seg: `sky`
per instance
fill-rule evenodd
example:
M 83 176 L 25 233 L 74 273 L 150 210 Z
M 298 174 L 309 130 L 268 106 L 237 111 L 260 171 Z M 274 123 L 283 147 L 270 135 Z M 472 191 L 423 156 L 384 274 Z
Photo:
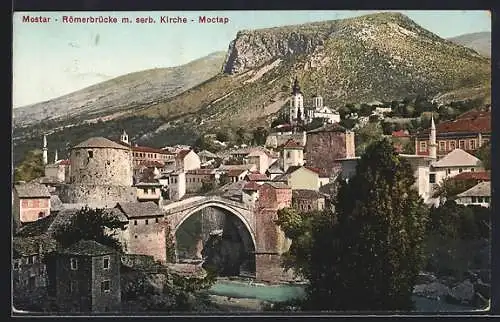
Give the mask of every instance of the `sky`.
M 255 29 L 353 17 L 381 11 L 236 11 L 116 12 L 83 12 L 15 12 L 13 18 L 13 108 L 23 106 L 55 98 L 112 78 L 132 72 L 154 68 L 172 67 L 184 64 L 217 51 L 227 51 L 229 44 L 239 30 Z M 488 11 L 400 11 L 420 25 L 443 38 L 447 38 L 474 32 L 491 31 L 491 19 Z M 135 22 L 125 24 L 95 23 L 62 23 L 63 16 L 84 17 L 115 16 L 120 22 L 123 17 L 129 18 Z M 228 17 L 230 22 L 224 24 L 201 24 L 197 22 L 199 16 L 216 17 Z M 160 16 L 187 17 L 189 24 L 160 24 Z M 50 17 L 51 21 L 47 23 L 28 23 L 22 21 L 25 15 Z M 152 17 L 157 23 L 136 24 L 135 19 L 139 17 Z

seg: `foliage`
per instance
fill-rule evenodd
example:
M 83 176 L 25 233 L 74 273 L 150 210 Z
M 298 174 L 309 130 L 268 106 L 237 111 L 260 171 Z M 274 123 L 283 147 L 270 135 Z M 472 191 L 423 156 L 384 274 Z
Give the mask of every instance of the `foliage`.
M 40 177 L 44 176 L 45 171 L 43 163 L 42 151 L 38 150 L 33 150 L 28 152 L 22 162 L 19 166 L 15 168 L 14 175 L 14 180 L 15 182 L 19 181 L 23 181 L 27 182 Z
M 380 123 L 368 123 L 359 129 L 356 133 L 355 139 L 356 143 L 356 155 L 362 155 L 367 146 L 374 142 L 378 140 L 382 137 L 383 133 Z
M 219 178 L 219 186 L 223 186 L 229 183 L 230 183 L 230 178 L 226 173 L 222 173 Z
M 388 140 L 382 139 L 368 146 L 357 167 L 355 176 L 348 182 L 341 182 L 335 205 L 335 214 L 329 210 L 311 215 L 312 219 L 307 219 L 305 214 L 298 214 L 291 210 L 281 211 L 278 216 L 278 222 L 287 236 L 293 240 L 289 256 L 292 266 L 304 275 L 309 282 L 307 290 L 308 296 L 302 308 L 310 310 L 407 310 L 412 308 L 411 294 L 417 275 L 424 263 L 423 252 L 423 243 L 427 213 L 422 201 L 413 187 L 414 179 L 411 168 L 408 163 L 398 157 Z M 327 248 L 329 256 L 324 256 Z
M 54 236 L 58 243 L 64 248 L 69 246 L 81 240 L 93 240 L 99 243 L 113 248 L 121 252 L 122 248 L 120 241 L 116 238 L 117 230 L 122 228 L 122 223 L 115 217 L 109 215 L 102 209 L 92 209 L 87 206 L 77 212 L 70 218 L 66 224 L 60 226 L 56 231 Z
M 264 127 L 259 127 L 254 130 L 253 131 L 252 136 L 253 134 L 253 144 L 256 145 L 262 146 L 265 144 L 268 134 L 269 136 L 269 130 Z
M 471 188 L 477 184 L 477 180 L 472 179 L 464 180 L 456 180 L 452 178 L 447 177 L 442 180 L 434 189 L 432 197 L 435 198 L 439 198 L 443 202 L 447 200 L 454 200 L 457 195 Z
M 476 151 L 475 156 L 481 160 L 483 164 L 483 166 L 486 170 L 490 170 L 491 168 L 491 145 L 489 140 L 487 143 L 485 143 Z

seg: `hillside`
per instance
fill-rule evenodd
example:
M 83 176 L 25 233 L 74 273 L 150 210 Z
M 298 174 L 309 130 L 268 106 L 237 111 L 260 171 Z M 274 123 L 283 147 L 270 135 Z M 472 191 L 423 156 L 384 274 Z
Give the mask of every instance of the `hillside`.
M 145 106 L 159 102 L 179 94 L 188 89 L 205 81 L 220 72 L 225 56 L 225 52 L 217 52 L 181 66 L 169 68 L 158 68 L 127 74 L 86 88 L 78 91 L 52 100 L 18 108 L 13 110 L 14 126 L 24 126 L 43 121 L 56 121 L 75 120 L 75 118 L 88 120 L 105 114 L 109 120 L 132 110 L 139 106 Z
M 491 32 L 480 32 L 474 33 L 466 34 L 451 38 L 447 39 L 455 43 L 472 49 L 486 57 L 491 57 Z
M 473 50 L 443 39 L 421 27 L 404 15 L 397 13 L 380 13 L 353 18 L 300 25 L 239 32 L 231 43 L 225 59 L 221 63 L 222 71 L 208 80 L 166 100 L 156 99 L 149 93 L 148 103 L 132 103 L 120 106 L 124 114 L 110 121 L 92 125 L 82 124 L 66 129 L 49 137 L 49 143 L 60 147 L 73 144 L 76 139 L 82 140 L 91 135 L 117 136 L 124 127 L 135 141 L 160 146 L 175 143 L 192 143 L 196 138 L 197 134 L 225 126 L 252 127 L 269 124 L 270 119 L 288 102 L 292 77 L 298 76 L 305 98 L 305 105 L 310 105 L 312 95 L 317 93 L 323 95 L 326 106 L 337 107 L 350 103 L 370 102 L 375 100 L 388 101 L 419 95 L 432 98 L 437 96 L 442 103 L 451 98 L 456 99 L 474 98 L 490 102 L 490 59 L 480 55 Z M 45 131 L 49 125 L 45 124 L 15 130 L 16 146 L 39 146 L 41 128 Z M 122 102 L 138 98 L 136 92 L 126 99 L 121 96 L 115 100 Z M 108 99 L 118 110 L 119 105 Z M 58 122 L 58 127 L 68 123 Z

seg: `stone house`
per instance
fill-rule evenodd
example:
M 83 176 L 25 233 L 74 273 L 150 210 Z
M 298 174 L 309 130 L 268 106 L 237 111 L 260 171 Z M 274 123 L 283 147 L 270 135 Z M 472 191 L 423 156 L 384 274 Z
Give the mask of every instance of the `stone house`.
M 182 198 L 186 193 L 186 173 L 182 171 L 177 171 L 169 174 L 168 183 L 169 200 L 178 200 Z
M 343 158 L 351 158 L 355 156 L 355 140 L 354 132 L 347 130 L 338 124 L 327 124 L 319 128 L 307 132 L 307 138 L 304 153 L 305 151 L 305 162 L 307 166 L 325 169 L 326 173 L 331 176 L 340 171 L 340 164 L 335 160 Z
M 179 170 L 187 171 L 201 168 L 201 161 L 199 156 L 192 150 L 182 150 L 177 153 L 177 154 L 175 158 L 176 162 L 176 169 Z
M 141 254 L 153 256 L 157 260 L 166 261 L 166 233 L 164 217 L 164 212 L 153 202 L 136 202 L 134 203 L 118 203 L 115 208 L 119 210 L 128 220 L 128 224 L 123 234 L 124 236 L 126 252 L 133 254 Z
M 128 134 L 124 131 L 120 137 L 120 141 L 118 143 L 126 147 L 130 148 L 132 157 L 132 162 L 134 166 L 136 166 L 144 162 L 157 162 L 163 165 L 167 162 L 174 159 L 175 155 L 166 150 L 149 147 L 134 145 L 131 144 Z
M 211 152 L 206 150 L 203 150 L 197 153 L 200 158 L 201 163 L 204 164 L 211 161 L 216 159 L 217 157 L 217 155 Z
M 301 212 L 320 211 L 325 209 L 325 201 L 326 199 L 324 194 L 319 192 L 320 191 L 302 189 L 292 190 L 292 204 L 295 209 Z
M 198 192 L 202 188 L 204 183 L 209 184 L 215 184 L 216 180 L 216 169 L 196 169 L 192 170 L 186 171 L 186 193 L 194 193 Z
M 48 295 L 54 297 L 60 312 L 108 312 L 119 311 L 121 306 L 120 268 L 121 262 L 119 254 L 111 248 L 90 240 L 82 240 L 62 250 L 56 251 L 47 257 Z
M 244 169 L 233 169 L 235 170 L 230 170 L 226 172 L 226 174 L 232 183 L 244 180 L 245 176 L 249 173 L 249 171 Z
M 397 131 L 393 131 L 391 134 L 391 139 L 394 147 L 397 153 L 403 153 L 404 147 L 407 144 L 411 141 L 411 137 L 408 131 L 406 130 L 401 130 Z
M 296 166 L 302 166 L 304 163 L 304 152 L 303 154 L 304 147 L 297 142 L 292 140 L 289 140 L 283 145 L 282 150 L 282 159 L 283 163 L 282 168 L 286 173 L 289 167 Z
M 264 183 L 264 182 L 271 181 L 271 180 L 266 174 L 262 174 L 257 172 L 248 172 L 244 179 L 245 181 L 254 182 L 258 185 L 260 185 Z
M 467 206 L 470 205 L 478 205 L 484 207 L 490 207 L 491 199 L 491 182 L 486 181 L 479 183 L 473 187 L 457 195 L 456 203 Z
M 71 166 L 70 160 L 56 160 L 55 162 L 51 164 L 47 164 L 45 167 L 45 175 L 43 175 L 47 178 L 53 178 L 57 180 L 57 182 L 69 182 L 71 168 L 70 164 Z
M 264 174 L 274 160 L 270 154 L 268 152 L 261 149 L 252 149 L 249 154 L 245 157 L 245 160 L 247 164 L 252 164 L 256 165 L 257 169 L 257 172 Z
M 47 187 L 44 185 L 36 183 L 22 183 L 14 186 L 13 193 L 13 220 L 16 226 L 19 227 L 26 223 L 33 222 L 50 214 L 51 205 L 50 202 L 51 195 Z
M 159 205 L 162 199 L 161 190 L 162 185 L 158 181 L 152 182 L 142 182 L 142 181 L 135 184 L 137 191 L 137 200 L 140 202 L 144 202 L 151 201 Z
M 282 163 L 283 165 L 283 160 L 280 158 L 272 164 L 266 172 L 266 175 L 272 180 L 273 180 L 277 177 L 284 174 L 284 172 L 281 166 Z
M 455 149 L 436 162 L 431 163 L 431 171 L 429 175 L 429 184 L 439 184 L 444 178 L 453 177 L 463 172 L 471 172 L 480 171 L 484 170 L 482 163 L 479 159 L 463 150 L 459 149 Z
M 249 181 L 243 186 L 242 191 L 242 202 L 246 205 L 250 205 L 248 206 L 254 207 L 258 199 L 258 193 L 260 185 L 257 182 L 253 181 Z
M 273 181 L 278 182 L 282 182 L 289 186 L 292 190 L 301 189 L 313 190 L 318 191 L 320 186 L 319 175 L 318 170 L 313 168 L 304 166 L 294 166 L 289 168 L 287 172 L 280 176 L 276 177 Z
M 459 116 L 454 120 L 440 122 L 436 127 L 437 155 L 445 155 L 458 148 L 467 152 L 472 153 L 477 150 L 483 145 L 489 141 L 491 136 L 491 111 L 470 111 Z M 415 150 L 417 155 L 429 155 L 429 151 L 430 143 L 429 138 L 430 128 L 417 134 L 415 138 Z

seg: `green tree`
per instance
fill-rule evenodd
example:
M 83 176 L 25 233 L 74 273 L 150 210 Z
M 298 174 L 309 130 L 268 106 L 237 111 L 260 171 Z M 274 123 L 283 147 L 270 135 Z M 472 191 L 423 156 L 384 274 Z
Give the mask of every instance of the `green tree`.
M 335 204 L 335 213 L 329 210 L 314 214 L 313 219 L 304 221 L 304 215 L 298 216 L 292 211 L 282 211 L 278 216 L 278 222 L 285 232 L 292 240 L 291 250 L 298 259 L 292 259 L 295 268 L 304 274 L 309 282 L 307 290 L 307 299 L 303 305 L 303 309 L 316 310 L 410 310 L 413 305 L 411 297 L 417 274 L 424 264 L 423 245 L 428 211 L 413 186 L 415 180 L 410 165 L 403 159 L 399 158 L 388 140 L 382 139 L 369 145 L 360 160 L 355 174 L 349 182 L 341 182 Z M 300 252 L 292 247 L 299 239 Z
M 476 151 L 475 156 L 481 160 L 485 169 L 490 171 L 491 167 L 491 146 L 490 142 L 486 142 L 488 143 L 485 143 Z
M 356 142 L 356 155 L 362 155 L 367 146 L 381 138 L 383 134 L 382 127 L 379 123 L 368 123 L 360 129 L 356 134 L 355 138 Z
M 116 237 L 118 230 L 123 228 L 121 222 L 117 218 L 106 213 L 104 209 L 93 209 L 86 206 L 77 212 L 68 220 L 66 224 L 60 226 L 55 233 L 55 238 L 61 247 L 65 248 L 81 240 L 93 240 L 99 243 L 113 248 L 121 252 L 122 250 L 122 246 L 120 242 Z
M 444 178 L 434 189 L 432 197 L 435 198 L 439 198 L 443 203 L 447 200 L 454 200 L 457 195 L 475 186 L 478 182 L 474 179 L 462 180 L 456 180 L 452 178 Z
M 266 128 L 262 127 L 257 127 L 253 132 L 253 142 L 256 146 L 257 145 L 261 146 L 265 144 L 269 132 Z
M 14 175 L 14 181 L 25 181 L 27 182 L 40 177 L 44 176 L 45 170 L 43 163 L 42 151 L 38 150 L 32 150 L 27 153 L 24 159 L 19 166 L 15 168 Z

